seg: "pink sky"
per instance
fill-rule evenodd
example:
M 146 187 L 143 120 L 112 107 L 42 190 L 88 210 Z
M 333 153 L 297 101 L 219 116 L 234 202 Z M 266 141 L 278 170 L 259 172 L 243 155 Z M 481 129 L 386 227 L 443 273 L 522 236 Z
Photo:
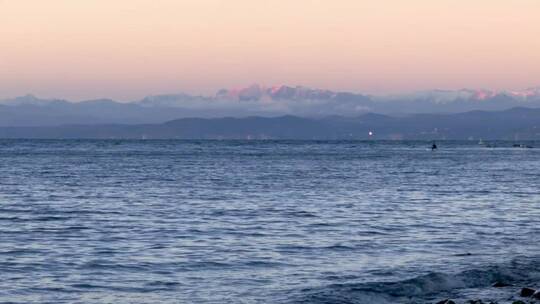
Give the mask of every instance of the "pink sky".
M 518 89 L 540 85 L 540 0 L 272 0 L 0 0 L 0 98 L 32 93 L 40 96 L 79 99 L 107 97 L 123 100 L 137 99 L 150 94 L 183 92 L 212 95 L 218 88 L 243 86 L 251 83 L 301 85 L 338 90 L 380 94 L 404 92 L 436 88 L 445 89 L 473 88 L 502 89 Z

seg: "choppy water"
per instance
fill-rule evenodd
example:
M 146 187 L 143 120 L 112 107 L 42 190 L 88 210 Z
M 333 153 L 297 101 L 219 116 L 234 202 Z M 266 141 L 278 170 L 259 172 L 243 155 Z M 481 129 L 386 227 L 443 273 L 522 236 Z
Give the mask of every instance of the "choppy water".
M 532 285 L 540 282 L 539 234 L 540 228 L 540 149 L 511 149 L 509 143 L 498 143 L 499 149 L 483 148 L 474 143 L 443 142 L 437 152 L 427 151 L 428 142 L 133 141 L 64 141 L 2 140 L 0 146 L 0 301 L 16 303 L 382 303 L 429 303 L 445 297 L 462 298 L 505 291 L 488 289 L 492 282 L 498 279 Z

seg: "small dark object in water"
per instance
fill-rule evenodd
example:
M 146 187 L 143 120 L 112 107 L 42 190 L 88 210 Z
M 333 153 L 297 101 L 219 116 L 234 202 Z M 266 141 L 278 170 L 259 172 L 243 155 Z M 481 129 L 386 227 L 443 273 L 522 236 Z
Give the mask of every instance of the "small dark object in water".
M 494 283 L 493 282 L 492 287 L 500 288 L 501 287 L 505 287 L 512 286 L 512 284 L 505 283 L 500 281 L 498 281 Z
M 432 150 L 432 151 L 437 149 L 438 148 L 436 144 L 434 143 L 433 143 L 431 148 Z
M 519 300 L 512 302 L 512 304 L 526 304 L 526 303 L 520 300 Z
M 532 296 L 532 298 L 539 300 L 540 300 L 540 291 L 536 291 Z
M 523 288 L 522 288 L 520 292 L 520 296 L 523 297 L 529 297 L 533 295 L 534 293 L 535 295 L 536 290 L 529 288 L 525 288 L 527 287 Z

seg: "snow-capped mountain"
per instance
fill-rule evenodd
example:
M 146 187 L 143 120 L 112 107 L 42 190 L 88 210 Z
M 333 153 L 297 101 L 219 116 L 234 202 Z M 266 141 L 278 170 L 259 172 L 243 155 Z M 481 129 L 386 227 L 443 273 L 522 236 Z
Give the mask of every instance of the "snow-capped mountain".
M 540 87 L 521 90 L 498 91 L 465 89 L 457 90 L 432 90 L 400 95 L 377 96 L 310 88 L 301 86 L 279 86 L 267 87 L 255 84 L 244 88 L 222 89 L 212 96 L 197 96 L 185 94 L 154 95 L 129 103 L 122 103 L 107 99 L 73 102 L 57 99 L 41 99 L 33 95 L 28 95 L 0 101 L 0 126 L 49 125 L 71 123 L 91 124 L 96 123 L 155 123 L 183 117 L 225 117 L 268 116 L 293 115 L 307 117 L 319 117 L 335 115 L 353 117 L 367 113 L 374 113 L 396 115 L 406 115 L 416 113 L 455 113 L 475 110 L 498 111 L 518 107 L 540 108 Z
M 292 87 L 284 85 L 280 86 L 265 87 L 257 84 L 254 84 L 248 87 L 233 89 L 223 89 L 217 92 L 216 98 L 221 99 L 230 99 L 244 101 L 276 100 L 323 100 L 330 99 L 340 94 L 329 90 L 313 89 L 300 86 Z

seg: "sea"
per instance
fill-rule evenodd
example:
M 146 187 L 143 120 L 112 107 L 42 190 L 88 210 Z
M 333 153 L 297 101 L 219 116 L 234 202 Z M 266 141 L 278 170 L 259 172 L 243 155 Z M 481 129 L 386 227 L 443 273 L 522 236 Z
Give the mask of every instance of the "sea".
M 519 143 L 531 148 L 513 147 L 515 143 L 500 141 L 482 145 L 475 141 L 440 141 L 433 152 L 428 141 L 402 141 L 142 140 L 0 140 L 0 303 L 326 303 L 434 303 L 448 298 L 460 304 L 471 298 L 510 304 L 522 286 L 540 288 L 540 142 Z M 511 285 L 503 288 L 491 287 L 497 281 Z

